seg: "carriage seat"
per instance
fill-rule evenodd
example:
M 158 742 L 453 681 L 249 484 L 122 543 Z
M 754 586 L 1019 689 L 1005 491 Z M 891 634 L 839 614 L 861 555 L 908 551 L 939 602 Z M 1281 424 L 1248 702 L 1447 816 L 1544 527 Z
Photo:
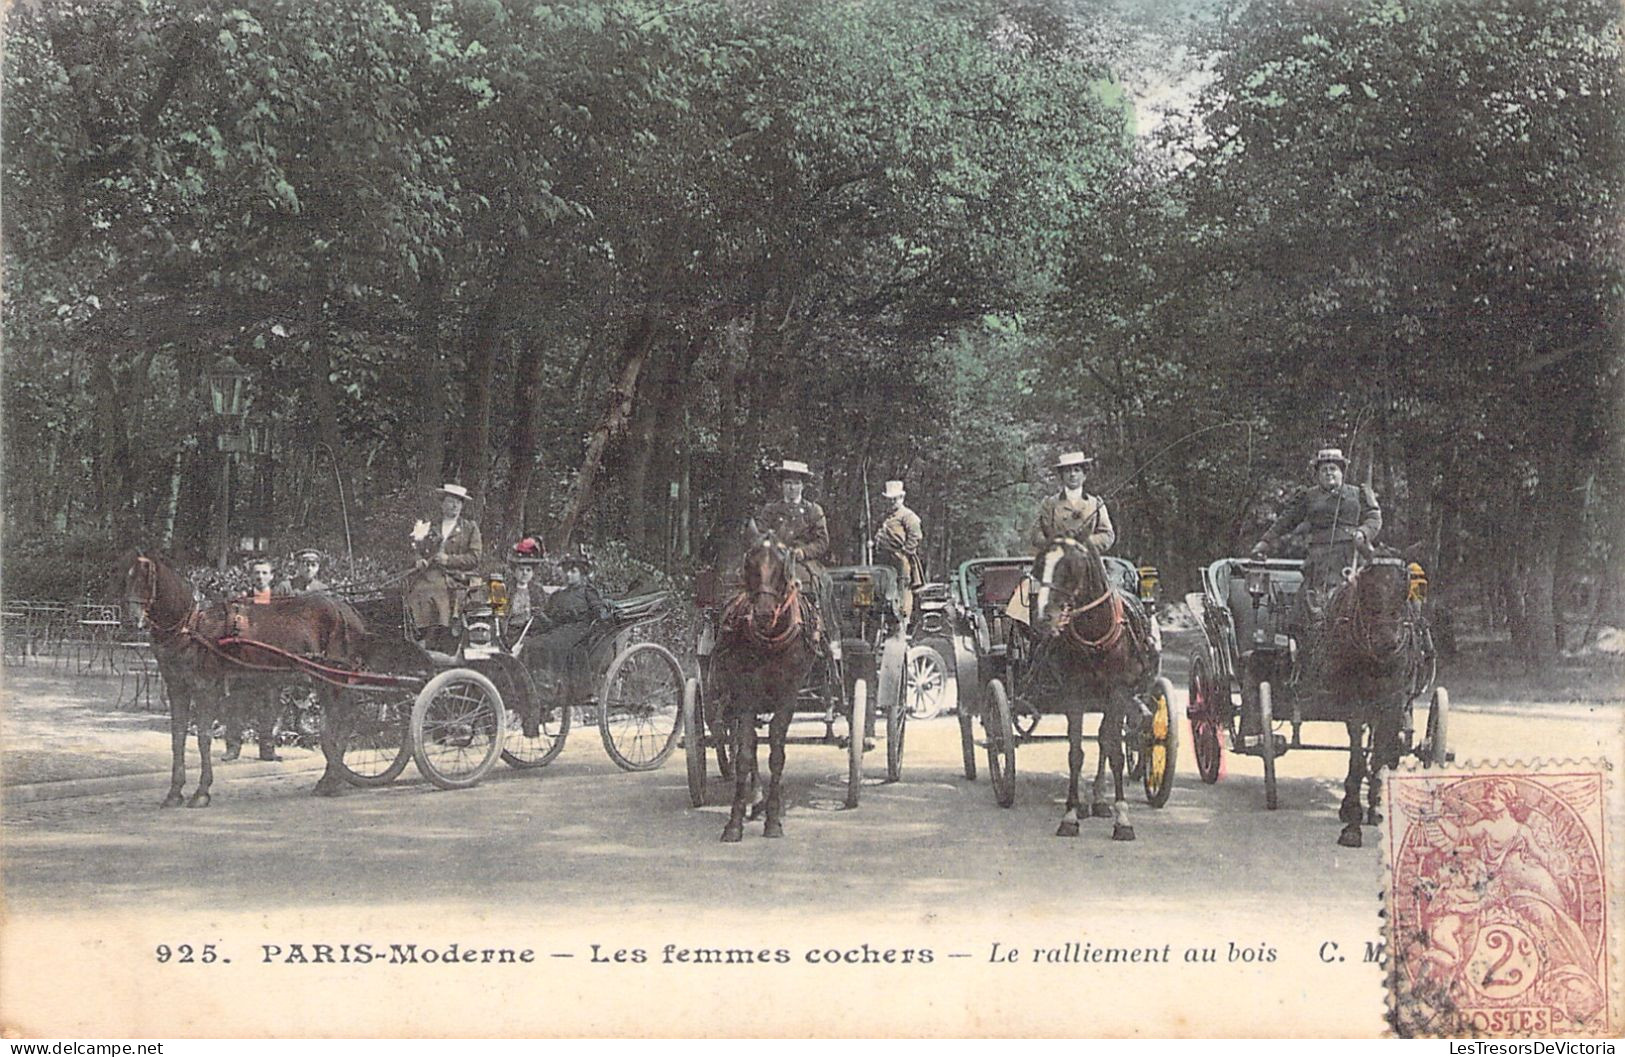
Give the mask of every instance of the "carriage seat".
M 979 603 L 986 608 L 997 607 L 1001 609 L 1008 604 L 1020 584 L 1027 577 L 1027 569 L 1023 567 L 994 567 L 981 570 L 978 589 Z
M 663 613 L 669 600 L 669 591 L 656 591 L 608 601 L 610 612 L 610 623 L 620 627 L 642 622 L 657 617 Z

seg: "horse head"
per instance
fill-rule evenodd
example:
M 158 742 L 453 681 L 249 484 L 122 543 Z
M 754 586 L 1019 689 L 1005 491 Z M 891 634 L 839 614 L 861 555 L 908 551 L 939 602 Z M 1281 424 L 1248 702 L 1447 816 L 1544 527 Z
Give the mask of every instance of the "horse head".
M 132 553 L 125 563 L 122 578 L 123 623 L 137 627 L 152 626 L 160 630 L 172 630 L 189 616 L 194 607 L 191 591 L 177 573 L 164 564 L 153 551 L 139 550 Z
M 771 622 L 789 593 L 792 581 L 790 572 L 791 560 L 789 549 L 770 532 L 758 535 L 745 551 L 741 566 L 741 581 L 749 601 L 749 611 L 753 622 L 765 626 Z
M 1031 615 L 1031 627 L 1048 635 L 1056 635 L 1069 618 L 1083 608 L 1106 597 L 1110 590 L 1103 562 L 1097 548 L 1087 540 L 1062 537 L 1053 540 L 1035 559 L 1031 571 L 1036 587 Z
M 1327 604 L 1330 626 L 1339 638 L 1346 629 L 1347 644 L 1374 661 L 1397 656 L 1407 644 L 1410 627 L 1409 613 L 1410 573 L 1409 563 L 1395 551 L 1384 548 L 1350 574 L 1348 582 L 1333 592 Z

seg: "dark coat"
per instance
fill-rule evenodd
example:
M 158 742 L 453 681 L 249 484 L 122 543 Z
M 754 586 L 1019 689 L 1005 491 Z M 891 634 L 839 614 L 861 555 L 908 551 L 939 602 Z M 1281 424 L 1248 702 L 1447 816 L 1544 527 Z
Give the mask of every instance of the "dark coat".
M 804 569 L 814 574 L 822 570 L 821 560 L 829 554 L 830 538 L 825 514 L 819 504 L 806 500 L 793 504 L 778 499 L 763 506 L 755 517 L 757 527 L 763 531 L 771 531 L 784 546 L 802 549 Z
M 1382 526 L 1381 511 L 1374 493 L 1369 487 L 1344 483 L 1331 491 L 1318 485 L 1298 493 L 1287 505 L 1263 538 L 1263 542 L 1272 549 L 1282 538 L 1295 533 L 1304 536 L 1306 544 L 1311 547 L 1352 542 L 1355 531 L 1361 532 L 1368 543 L 1373 542 Z

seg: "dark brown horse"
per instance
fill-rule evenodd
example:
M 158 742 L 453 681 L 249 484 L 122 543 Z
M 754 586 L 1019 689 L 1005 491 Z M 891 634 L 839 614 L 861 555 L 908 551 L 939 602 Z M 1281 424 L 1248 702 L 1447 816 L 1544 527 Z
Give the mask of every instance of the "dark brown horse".
M 791 574 L 788 550 L 769 535 L 760 539 L 746 551 L 741 567 L 742 588 L 727 601 L 720 614 L 710 673 L 718 715 L 732 745 L 734 793 L 730 815 L 721 838 L 724 842 L 740 842 L 753 788 L 757 785 L 757 716 L 769 713 L 770 776 L 766 795 L 764 837 L 783 836 L 783 808 L 781 786 L 786 740 L 800 690 L 817 656 L 822 638 L 817 611 Z
M 1036 589 L 1030 625 L 1038 640 L 1032 664 L 1050 669 L 1036 677 L 1053 681 L 1056 695 L 1050 710 L 1067 716 L 1069 747 L 1069 780 L 1067 806 L 1057 836 L 1078 836 L 1081 801 L 1078 787 L 1085 755 L 1082 743 L 1084 711 L 1093 703 L 1102 713 L 1097 739 L 1099 758 L 1094 793 L 1097 810 L 1102 807 L 1101 787 L 1105 764 L 1110 762 L 1116 794 L 1111 807 L 1114 840 L 1134 840 L 1135 834 L 1127 815 L 1124 788 L 1124 732 L 1129 710 L 1141 708 L 1137 697 L 1157 676 L 1160 657 L 1149 619 L 1139 600 L 1111 583 L 1098 550 L 1086 540 L 1063 538 L 1052 541 L 1034 561 L 1032 573 Z
M 151 630 L 154 651 L 170 701 L 172 780 L 162 806 L 208 807 L 213 776 L 210 746 L 212 725 L 220 715 L 225 680 L 247 678 L 284 684 L 297 669 L 287 655 L 316 660 L 335 669 L 357 669 L 369 640 L 364 624 L 351 607 L 319 595 L 279 598 L 267 605 L 220 603 L 203 609 L 196 604 L 191 586 L 153 554 L 140 551 L 129 560 L 122 577 L 126 622 L 144 621 Z M 344 787 L 333 765 L 338 744 L 330 733 L 337 695 L 328 689 L 324 698 L 323 749 L 329 763 L 316 791 L 333 794 Z M 195 723 L 200 760 L 200 781 L 189 800 L 183 797 L 187 728 Z
M 1349 763 L 1338 817 L 1344 825 L 1337 842 L 1346 847 L 1362 846 L 1361 822 L 1373 825 L 1380 821 L 1380 770 L 1398 765 L 1405 708 L 1415 668 L 1423 660 L 1419 611 L 1409 600 L 1410 574 L 1405 559 L 1386 553 L 1369 561 L 1331 594 L 1308 660 L 1313 691 L 1328 695 L 1338 713 L 1345 716 L 1350 740 Z M 1361 811 L 1361 782 L 1369 782 L 1369 808 Z

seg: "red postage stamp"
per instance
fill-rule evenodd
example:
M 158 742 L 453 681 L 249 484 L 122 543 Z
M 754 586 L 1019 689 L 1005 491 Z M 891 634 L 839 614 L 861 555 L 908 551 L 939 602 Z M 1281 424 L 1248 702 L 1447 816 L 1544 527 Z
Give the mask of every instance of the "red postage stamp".
M 1386 836 L 1390 1024 L 1400 1036 L 1548 1037 L 1614 1035 L 1620 1030 L 1614 975 L 1617 971 L 1615 888 L 1620 878 L 1611 868 L 1611 775 L 1605 766 L 1565 764 L 1548 766 L 1504 765 L 1401 772 L 1389 776 Z

